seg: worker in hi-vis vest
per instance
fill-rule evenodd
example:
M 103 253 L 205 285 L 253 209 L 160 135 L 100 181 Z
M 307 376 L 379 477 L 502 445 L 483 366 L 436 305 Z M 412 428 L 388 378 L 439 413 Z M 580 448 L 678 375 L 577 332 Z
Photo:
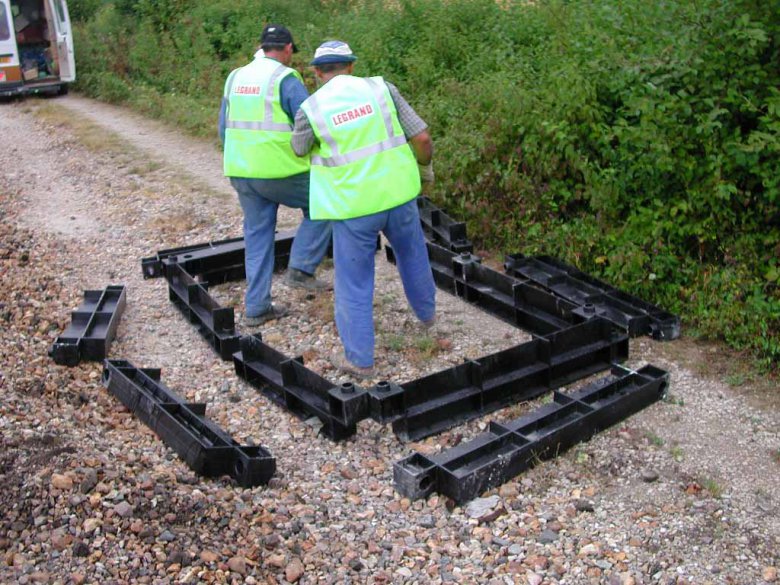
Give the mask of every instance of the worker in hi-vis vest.
M 329 40 L 316 50 L 312 64 L 321 87 L 304 102 L 295 119 L 292 146 L 297 155 L 311 159 L 310 212 L 313 219 L 332 220 L 335 275 L 335 319 L 344 350 L 330 359 L 338 370 L 363 378 L 374 374 L 374 329 L 372 305 L 374 288 L 374 261 L 378 234 L 382 231 L 392 246 L 407 299 L 421 327 L 429 329 L 435 321 L 435 287 L 416 202 L 423 181 L 434 182 L 431 161 L 433 148 L 426 124 L 407 103 L 394 86 L 380 77 L 362 78 L 351 75 L 356 58 L 347 43 Z
M 226 80 L 219 120 L 220 136 L 224 144 L 224 172 L 237 192 L 244 215 L 245 265 L 247 284 L 245 299 L 244 325 L 255 326 L 288 314 L 287 306 L 271 303 L 271 284 L 274 265 L 274 246 L 278 204 L 303 210 L 303 219 L 294 238 L 285 279 L 286 285 L 311 290 L 326 289 L 328 285 L 314 277 L 315 270 L 327 252 L 331 236 L 330 221 L 312 221 L 309 215 L 309 159 L 296 156 L 290 144 L 294 118 L 301 104 L 308 96 L 300 74 L 289 66 L 297 49 L 289 30 L 279 25 L 267 25 L 262 32 L 260 49 L 252 62 L 233 71 Z

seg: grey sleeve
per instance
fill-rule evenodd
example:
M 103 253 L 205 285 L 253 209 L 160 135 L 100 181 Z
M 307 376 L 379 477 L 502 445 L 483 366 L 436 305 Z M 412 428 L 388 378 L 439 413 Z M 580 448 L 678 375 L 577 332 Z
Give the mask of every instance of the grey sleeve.
M 310 152 L 314 145 L 315 137 L 313 129 L 307 117 L 302 109 L 299 109 L 295 116 L 294 127 L 291 140 L 291 144 L 294 151 L 298 156 L 303 156 Z
M 411 138 L 422 132 L 429 127 L 425 122 L 406 101 L 395 86 L 391 83 L 386 81 L 386 84 L 389 90 L 397 111 L 400 124 L 407 139 Z

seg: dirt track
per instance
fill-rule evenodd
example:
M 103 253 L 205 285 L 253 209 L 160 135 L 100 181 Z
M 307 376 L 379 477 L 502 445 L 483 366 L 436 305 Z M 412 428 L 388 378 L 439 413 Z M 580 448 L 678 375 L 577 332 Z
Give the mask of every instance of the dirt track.
M 664 345 L 643 337 L 632 341 L 630 366 L 652 363 L 672 372 L 670 397 L 554 461 L 539 466 L 496 490 L 503 513 L 485 522 L 435 496 L 412 504 L 392 490 L 392 463 L 412 450 L 396 440 L 389 428 L 363 422 L 355 439 L 335 445 L 240 382 L 168 303 L 163 282 L 142 280 L 139 259 L 162 248 L 240 235 L 240 209 L 222 173 L 216 148 L 114 107 L 70 95 L 59 100 L 0 103 L 0 133 L 7 148 L 0 155 L 0 244 L 1 404 L 0 582 L 296 582 L 633 583 L 759 583 L 776 579 L 780 546 L 780 415 L 774 406 L 749 400 L 750 381 L 734 390 L 727 350 L 683 339 Z M 261 442 L 276 455 L 280 472 L 269 487 L 243 490 L 222 479 L 205 481 L 191 473 L 156 437 L 117 404 L 100 385 L 97 363 L 70 369 L 54 365 L 44 352 L 65 325 L 83 290 L 120 282 L 128 285 L 128 306 L 111 356 L 162 368 L 165 384 L 192 399 L 209 403 L 207 413 L 241 442 Z M 519 333 L 457 301 L 441 298 L 442 315 L 453 331 L 427 361 L 408 349 L 416 344 L 393 269 L 378 263 L 377 314 L 381 337 L 380 368 L 409 378 L 517 341 Z M 325 357 L 337 345 L 328 297 L 308 299 L 275 283 L 274 293 L 297 306 L 294 316 L 263 331 L 264 337 L 290 353 L 304 353 L 318 372 L 331 377 Z M 431 452 L 477 434 L 490 419 L 507 419 L 534 406 L 524 404 L 411 446 Z M 227 285 L 216 290 L 222 301 L 240 306 L 241 285 Z M 297 212 L 280 213 L 280 227 L 295 226 Z

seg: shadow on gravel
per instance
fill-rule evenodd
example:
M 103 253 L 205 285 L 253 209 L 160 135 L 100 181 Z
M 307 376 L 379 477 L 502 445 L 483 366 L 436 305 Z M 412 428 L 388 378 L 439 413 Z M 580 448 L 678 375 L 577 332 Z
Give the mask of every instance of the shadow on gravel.
M 34 526 L 33 499 L 29 492 L 42 489 L 40 485 L 32 485 L 39 469 L 48 465 L 58 456 L 76 452 L 76 447 L 49 433 L 0 442 L 0 507 L 4 512 L 0 526 L 0 539 L 12 531 L 19 532 L 25 528 Z

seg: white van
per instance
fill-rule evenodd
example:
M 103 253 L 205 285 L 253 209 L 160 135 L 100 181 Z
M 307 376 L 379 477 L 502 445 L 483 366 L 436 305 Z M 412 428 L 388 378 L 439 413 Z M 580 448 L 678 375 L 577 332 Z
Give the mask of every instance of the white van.
M 0 96 L 42 92 L 67 93 L 67 83 L 75 81 L 75 61 L 71 25 L 65 0 L 0 0 Z

